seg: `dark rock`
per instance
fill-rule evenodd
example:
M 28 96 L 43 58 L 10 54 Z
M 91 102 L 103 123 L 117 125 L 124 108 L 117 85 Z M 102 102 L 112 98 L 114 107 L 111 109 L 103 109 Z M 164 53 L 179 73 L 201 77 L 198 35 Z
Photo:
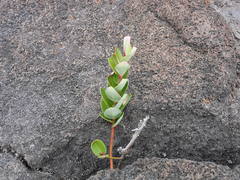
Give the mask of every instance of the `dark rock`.
M 151 0 L 135 1 L 116 0 L 112 4 L 107 1 L 102 1 L 98 4 L 94 1 L 79 1 L 69 0 L 37 2 L 33 0 L 27 1 L 4 1 L 0 3 L 0 112 L 0 146 L 11 146 L 18 154 L 23 155 L 31 168 L 55 173 L 56 177 L 67 179 L 85 179 L 98 170 L 105 168 L 109 165 L 107 160 L 99 160 L 92 156 L 89 146 L 91 141 L 96 138 L 104 139 L 107 144 L 110 126 L 98 117 L 100 96 L 99 88 L 105 86 L 105 79 L 110 70 L 107 66 L 107 59 L 113 51 L 113 46 L 120 46 L 125 35 L 132 35 L 133 43 L 138 49 L 136 57 L 131 61 L 130 90 L 134 97 L 129 106 L 123 123 L 126 128 L 118 127 L 115 147 L 124 146 L 129 140 L 131 136 L 131 130 L 137 126 L 139 120 L 146 115 L 150 115 L 151 119 L 128 156 L 121 164 L 122 168 L 140 157 L 152 157 L 185 158 L 193 160 L 206 160 L 233 166 L 240 163 L 240 116 L 238 96 L 235 50 L 235 40 L 231 29 L 222 17 L 213 9 L 204 5 L 202 0 L 190 1 L 186 0 L 180 1 Z
M 35 171 L 29 170 L 19 161 L 11 155 L 9 154 L 0 154 L 0 179 L 3 180 L 44 180 L 49 180 L 49 179 L 53 180 L 57 180 L 58 179 L 48 173 L 44 172 Z
M 214 180 L 212 179 L 221 180 L 239 180 L 240 177 L 238 173 L 232 170 L 228 166 L 217 165 L 211 162 L 197 162 L 188 160 L 180 159 L 166 159 L 154 158 L 150 159 L 146 158 L 147 159 L 140 159 L 135 162 L 131 165 L 127 166 L 121 170 L 115 169 L 117 170 L 105 170 L 99 171 L 96 175 L 89 178 L 88 180 L 113 180 L 111 179 L 118 180 L 137 180 L 135 179 L 142 180 L 180 180 L 178 179 L 185 180 Z

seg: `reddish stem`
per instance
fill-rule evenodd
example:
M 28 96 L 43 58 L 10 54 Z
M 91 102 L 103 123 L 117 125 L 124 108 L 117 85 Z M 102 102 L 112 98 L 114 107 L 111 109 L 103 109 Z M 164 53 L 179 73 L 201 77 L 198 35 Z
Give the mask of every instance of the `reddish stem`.
M 113 169 L 113 165 L 112 152 L 114 140 L 115 128 L 116 127 L 111 127 L 111 132 L 110 143 L 109 148 L 110 162 L 110 169 Z
M 122 80 L 122 76 L 120 75 L 118 75 L 118 79 L 121 80 Z
M 115 129 L 115 127 L 111 127 L 111 133 L 110 140 L 109 149 L 110 163 L 110 169 L 113 169 L 113 161 L 112 156 L 113 158 L 112 153 L 114 141 Z M 122 76 L 120 75 L 118 76 L 119 80 L 122 80 Z M 115 123 L 115 119 L 113 122 L 114 122 L 113 125 Z

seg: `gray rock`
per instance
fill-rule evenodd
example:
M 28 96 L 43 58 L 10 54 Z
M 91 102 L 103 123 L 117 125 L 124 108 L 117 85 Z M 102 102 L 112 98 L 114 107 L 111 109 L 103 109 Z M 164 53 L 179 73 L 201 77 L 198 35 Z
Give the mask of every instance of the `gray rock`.
M 222 164 L 235 165 L 240 163 L 239 153 L 240 141 L 239 107 L 238 94 L 235 51 L 235 41 L 231 29 L 225 21 L 214 9 L 205 6 L 202 0 L 190 2 L 186 0 L 180 2 L 176 1 L 150 0 L 134 1 L 116 0 L 112 4 L 107 1 L 102 1 L 98 4 L 93 1 L 79 1 L 69 0 L 37 2 L 33 0 L 17 2 L 6 0 L 0 3 L 0 141 L 0 146 L 10 146 L 27 161 L 31 169 L 41 169 L 45 172 L 54 172 L 56 177 L 66 179 L 85 179 L 95 172 L 108 166 L 108 160 L 99 160 L 92 156 L 89 146 L 91 141 L 96 138 L 102 138 L 107 144 L 110 126 L 99 118 L 99 88 L 105 86 L 107 73 L 111 73 L 106 60 L 111 54 L 114 46 L 120 46 L 122 38 L 126 35 L 132 36 L 133 42 L 138 49 L 136 57 L 131 61 L 130 90 L 134 97 L 127 109 L 126 116 L 123 122 L 126 128 L 118 127 L 115 147 L 124 146 L 129 140 L 131 136 L 131 130 L 137 126 L 139 120 L 146 115 L 151 115 L 150 121 L 129 155 L 121 164 L 122 168 L 140 157 L 152 157 L 185 158 L 193 160 L 205 160 L 212 161 Z
M 37 171 L 33 171 L 28 169 L 18 160 L 11 155 L 9 154 L 7 154 L 3 153 L 5 154 L 0 154 L 0 179 L 3 180 L 44 180 L 49 180 L 49 179 L 53 180 L 57 180 L 58 179 L 48 173 L 45 173 Z
M 185 180 L 239 180 L 240 177 L 239 174 L 229 168 L 230 167 L 215 164 L 211 162 L 198 162 L 182 159 L 167 159 L 153 158 L 149 159 L 147 158 L 145 159 L 140 159 L 135 162 L 131 165 L 127 166 L 121 170 L 118 169 L 114 170 L 104 170 L 100 171 L 95 175 L 89 178 L 88 180 L 137 180 L 180 180 L 178 179 Z
M 237 0 L 214 0 L 214 2 L 211 6 L 218 12 L 223 16 L 230 25 L 233 31 L 236 38 L 240 40 L 240 2 Z
M 236 0 L 215 0 L 212 4 L 211 2 L 211 7 L 213 7 L 217 12 L 223 16 L 232 29 L 233 32 L 236 39 L 237 39 L 236 48 L 236 55 L 238 58 L 238 68 L 237 73 L 239 77 L 240 75 L 240 1 Z M 239 81 L 238 85 L 240 83 Z

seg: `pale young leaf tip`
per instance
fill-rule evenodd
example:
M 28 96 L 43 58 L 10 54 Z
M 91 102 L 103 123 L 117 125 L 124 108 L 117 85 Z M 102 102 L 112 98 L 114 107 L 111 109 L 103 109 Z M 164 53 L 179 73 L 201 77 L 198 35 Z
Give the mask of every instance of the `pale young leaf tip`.
M 135 56 L 134 55 L 137 49 L 136 47 L 133 47 L 131 52 L 131 56 Z
M 125 36 L 124 39 L 124 43 L 129 44 L 130 44 L 130 41 L 131 37 L 129 36 Z
M 123 45 L 123 49 L 126 56 L 126 54 L 129 48 L 131 48 L 130 42 L 131 38 L 130 36 L 125 36 L 127 37 L 124 37 Z

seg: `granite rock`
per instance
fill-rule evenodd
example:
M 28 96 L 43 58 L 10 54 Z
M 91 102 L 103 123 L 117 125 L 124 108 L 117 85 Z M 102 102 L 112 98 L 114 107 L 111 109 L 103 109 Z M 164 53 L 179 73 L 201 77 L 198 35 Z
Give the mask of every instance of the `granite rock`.
M 182 159 L 167 159 L 153 158 L 149 159 L 147 158 L 145 159 L 140 159 L 135 162 L 131 165 L 127 166 L 121 170 L 117 169 L 113 170 L 104 170 L 100 171 L 95 175 L 89 178 L 88 180 L 113 180 L 111 179 L 118 180 L 150 180 L 148 179 L 155 180 L 180 180 L 178 179 L 185 180 L 225 180 L 238 180 L 240 177 L 238 173 L 228 167 L 220 165 L 215 164 L 211 162 L 198 162 Z
M 223 16 L 231 27 L 235 36 L 239 41 L 240 39 L 240 3 L 238 0 L 215 0 L 211 5 L 213 8 Z
M 106 77 L 110 72 L 106 60 L 113 51 L 113 47 L 120 46 L 125 35 L 131 35 L 134 45 L 138 48 L 136 56 L 131 62 L 130 91 L 134 96 L 126 111 L 126 116 L 123 122 L 124 127 L 117 128 L 115 147 L 123 146 L 130 140 L 131 130 L 137 126 L 139 120 L 147 115 L 151 117 L 149 123 L 126 159 L 122 161 L 121 167 L 130 164 L 140 157 L 155 157 L 184 158 L 201 161 L 205 160 L 232 166 L 240 164 L 240 120 L 239 91 L 237 70 L 236 41 L 231 28 L 222 16 L 210 6 L 206 6 L 202 0 L 191 1 L 187 0 L 178 1 L 172 0 L 145 0 L 139 1 L 129 0 L 101 1 L 97 3 L 93 1 L 56 0 L 50 1 L 13 1 L 5 0 L 0 2 L 0 127 L 0 147 L 11 146 L 33 170 L 40 169 L 44 172 L 52 172 L 57 179 L 85 179 L 97 171 L 108 167 L 108 160 L 97 160 L 90 151 L 89 144 L 94 138 L 102 138 L 107 144 L 110 126 L 98 117 L 100 96 L 98 88 L 106 86 Z

